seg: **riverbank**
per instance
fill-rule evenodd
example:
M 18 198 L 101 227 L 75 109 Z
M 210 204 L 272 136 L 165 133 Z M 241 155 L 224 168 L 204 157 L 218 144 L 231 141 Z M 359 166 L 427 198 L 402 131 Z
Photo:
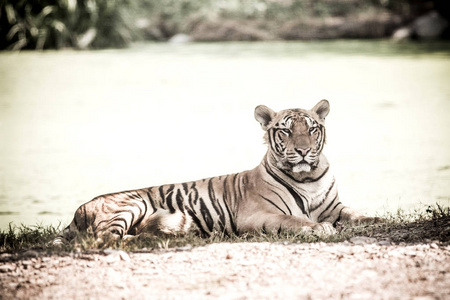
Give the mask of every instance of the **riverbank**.
M 385 2 L 344 0 L 334 1 L 283 1 L 261 0 L 248 2 L 235 1 L 223 2 L 203 2 L 195 4 L 187 2 L 161 7 L 148 2 L 135 12 L 136 17 L 134 24 L 143 39 L 151 40 L 180 42 L 193 41 L 209 42 L 230 41 L 262 41 L 295 40 L 352 39 L 379 39 L 392 37 L 399 29 L 403 29 L 401 37 L 397 34 L 396 40 L 409 38 L 418 39 L 437 39 L 446 37 L 448 25 L 445 5 L 438 1 L 431 1 L 425 5 L 408 1 Z M 421 22 L 415 22 L 419 17 Z
M 178 26 L 163 25 L 169 20 L 160 21 L 156 25 L 151 19 L 143 18 L 137 22 L 147 39 L 164 41 L 168 40 L 177 42 L 179 33 L 189 37 L 189 41 L 209 42 L 230 41 L 266 41 L 289 40 L 312 40 L 335 39 L 377 39 L 390 37 L 395 30 L 407 22 L 409 18 L 385 9 L 371 9 L 367 11 L 353 11 L 340 15 L 333 15 L 319 16 L 302 12 L 297 15 L 286 12 L 284 17 L 280 15 L 275 17 L 263 16 L 256 16 L 249 18 L 217 14 L 213 17 L 209 16 L 202 18 L 194 17 L 188 18 Z

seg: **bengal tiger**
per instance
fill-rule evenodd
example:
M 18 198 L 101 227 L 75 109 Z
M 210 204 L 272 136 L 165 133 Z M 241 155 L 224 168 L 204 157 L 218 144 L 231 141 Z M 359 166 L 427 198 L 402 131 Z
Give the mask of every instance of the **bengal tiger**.
M 328 100 L 321 100 L 311 110 L 299 109 L 289 109 L 276 112 L 263 105 L 257 106 L 255 110 L 255 117 L 265 132 L 264 138 L 269 147 L 261 163 L 254 169 L 235 174 L 176 184 L 171 184 L 98 196 L 89 202 L 81 205 L 76 211 L 72 223 L 60 234 L 60 241 L 70 239 L 75 232 L 91 230 L 95 236 L 100 238 L 106 234 L 116 238 L 125 238 L 143 233 L 152 234 L 184 234 L 193 229 L 206 236 L 214 232 L 239 235 L 248 232 L 288 230 L 329 234 L 335 233 L 336 222 L 363 223 L 375 222 L 376 218 L 367 217 L 350 208 L 343 205 L 339 199 L 336 182 L 329 163 L 322 151 L 326 141 L 325 119 L 330 111 L 330 106 Z

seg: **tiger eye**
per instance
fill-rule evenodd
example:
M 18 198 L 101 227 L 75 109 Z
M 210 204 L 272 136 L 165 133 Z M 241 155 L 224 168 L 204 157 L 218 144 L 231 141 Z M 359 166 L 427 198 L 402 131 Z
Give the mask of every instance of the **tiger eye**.
M 281 129 L 282 130 L 280 131 L 286 135 L 290 136 L 291 134 L 291 130 L 289 129 Z

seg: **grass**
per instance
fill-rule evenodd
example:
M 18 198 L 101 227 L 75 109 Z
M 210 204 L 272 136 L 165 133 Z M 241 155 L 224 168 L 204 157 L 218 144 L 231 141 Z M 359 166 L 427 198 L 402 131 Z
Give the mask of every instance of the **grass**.
M 377 238 L 377 240 L 389 240 L 394 243 L 414 243 L 435 241 L 448 245 L 450 241 L 450 208 L 437 205 L 427 207 L 423 209 L 407 212 L 400 210 L 395 213 L 388 213 L 380 217 L 385 218 L 385 222 L 373 225 L 345 227 L 336 235 L 326 236 L 298 233 L 290 231 L 252 234 L 246 234 L 239 236 L 228 236 L 221 233 L 217 233 L 207 238 L 203 238 L 193 233 L 182 236 L 169 236 L 149 237 L 143 236 L 128 240 L 112 240 L 98 241 L 87 233 L 80 233 L 69 244 L 61 246 L 53 246 L 52 241 L 63 226 L 45 226 L 41 225 L 31 226 L 16 226 L 11 224 L 7 230 L 0 232 L 0 252 L 8 252 L 17 253 L 26 250 L 45 250 L 51 252 L 65 252 L 98 250 L 110 248 L 128 251 L 145 251 L 186 247 L 196 247 L 214 243 L 265 242 L 311 243 L 322 242 L 328 243 L 345 241 L 355 236 L 365 236 Z

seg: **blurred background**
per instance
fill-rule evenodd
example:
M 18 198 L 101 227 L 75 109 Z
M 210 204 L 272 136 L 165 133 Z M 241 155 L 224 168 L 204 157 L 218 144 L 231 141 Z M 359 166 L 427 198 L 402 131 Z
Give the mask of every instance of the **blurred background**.
M 290 108 L 311 108 L 322 98 L 331 102 L 331 113 L 327 119 L 328 143 L 324 151 L 334 167 L 342 201 L 370 215 L 420 208 L 437 203 L 447 207 L 450 203 L 450 41 L 448 1 L 390 0 L 258 0 L 240 1 L 70 0 L 0 1 L 0 78 L 0 230 L 6 229 L 8 224 L 49 225 L 68 224 L 78 206 L 98 195 L 118 191 L 193 180 L 251 169 L 258 165 L 266 151 L 260 126 L 254 119 L 253 112 L 257 105 L 264 104 L 275 110 Z

